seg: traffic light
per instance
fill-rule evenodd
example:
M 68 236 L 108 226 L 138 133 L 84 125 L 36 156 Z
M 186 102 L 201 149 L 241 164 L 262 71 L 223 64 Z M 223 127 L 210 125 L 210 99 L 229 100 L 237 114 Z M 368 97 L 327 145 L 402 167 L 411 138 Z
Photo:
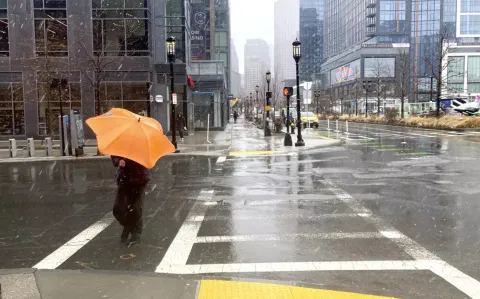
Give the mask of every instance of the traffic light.
M 283 95 L 286 96 L 292 96 L 293 94 L 293 88 L 291 87 L 284 87 L 283 91 Z

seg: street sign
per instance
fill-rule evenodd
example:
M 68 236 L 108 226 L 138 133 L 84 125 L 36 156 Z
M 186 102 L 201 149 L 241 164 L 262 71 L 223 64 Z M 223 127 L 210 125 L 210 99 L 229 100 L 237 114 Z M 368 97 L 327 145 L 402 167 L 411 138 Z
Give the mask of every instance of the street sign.
M 272 92 L 266 92 L 266 97 L 268 98 L 272 98 Z
M 177 95 L 178 94 L 174 93 L 172 95 L 172 102 L 175 106 L 177 103 Z
M 265 106 L 265 111 L 270 111 L 271 109 L 271 107 L 269 106 Z
M 158 95 L 155 97 L 155 101 L 158 103 L 162 103 L 163 101 L 163 96 L 162 95 Z

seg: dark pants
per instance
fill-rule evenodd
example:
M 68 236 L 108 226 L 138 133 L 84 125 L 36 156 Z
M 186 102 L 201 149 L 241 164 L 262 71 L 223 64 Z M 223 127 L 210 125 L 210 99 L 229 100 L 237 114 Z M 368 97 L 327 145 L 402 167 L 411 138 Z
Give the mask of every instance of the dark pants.
M 184 129 L 182 128 L 180 128 L 179 131 L 180 138 L 183 139 L 184 137 Z
M 119 223 L 127 229 L 131 233 L 141 234 L 143 229 L 143 200 L 146 184 L 142 185 L 130 185 L 120 184 L 118 187 L 115 203 L 113 209 L 113 214 Z

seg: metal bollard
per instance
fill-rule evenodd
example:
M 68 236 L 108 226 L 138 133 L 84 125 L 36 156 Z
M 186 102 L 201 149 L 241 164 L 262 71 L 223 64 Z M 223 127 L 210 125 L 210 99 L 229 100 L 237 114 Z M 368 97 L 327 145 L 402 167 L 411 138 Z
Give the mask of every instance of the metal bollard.
M 17 147 L 16 140 L 14 139 L 9 139 L 9 155 L 12 159 L 13 158 L 17 157 Z
M 327 130 L 330 131 L 330 119 L 327 119 Z
M 346 133 L 349 134 L 348 121 L 346 121 Z
M 28 138 L 27 141 L 27 149 L 28 157 L 35 157 L 35 148 L 34 139 L 32 138 Z
M 339 132 L 338 119 L 336 121 L 336 132 Z
M 46 139 L 45 137 L 45 146 L 46 156 L 48 157 L 53 156 L 53 150 L 52 139 L 51 137 L 47 137 Z

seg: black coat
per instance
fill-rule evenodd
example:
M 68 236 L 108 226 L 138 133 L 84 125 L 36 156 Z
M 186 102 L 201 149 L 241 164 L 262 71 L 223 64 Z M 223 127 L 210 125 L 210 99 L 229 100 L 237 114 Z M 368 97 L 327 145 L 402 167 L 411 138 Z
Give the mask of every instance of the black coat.
M 119 185 L 121 184 L 139 186 L 145 185 L 151 180 L 151 174 L 149 169 L 141 165 L 134 161 L 120 157 L 116 156 L 111 157 L 113 163 L 115 167 L 118 167 L 116 178 L 117 178 L 117 184 Z M 124 168 L 119 167 L 118 168 L 120 160 L 125 160 L 126 163 Z

